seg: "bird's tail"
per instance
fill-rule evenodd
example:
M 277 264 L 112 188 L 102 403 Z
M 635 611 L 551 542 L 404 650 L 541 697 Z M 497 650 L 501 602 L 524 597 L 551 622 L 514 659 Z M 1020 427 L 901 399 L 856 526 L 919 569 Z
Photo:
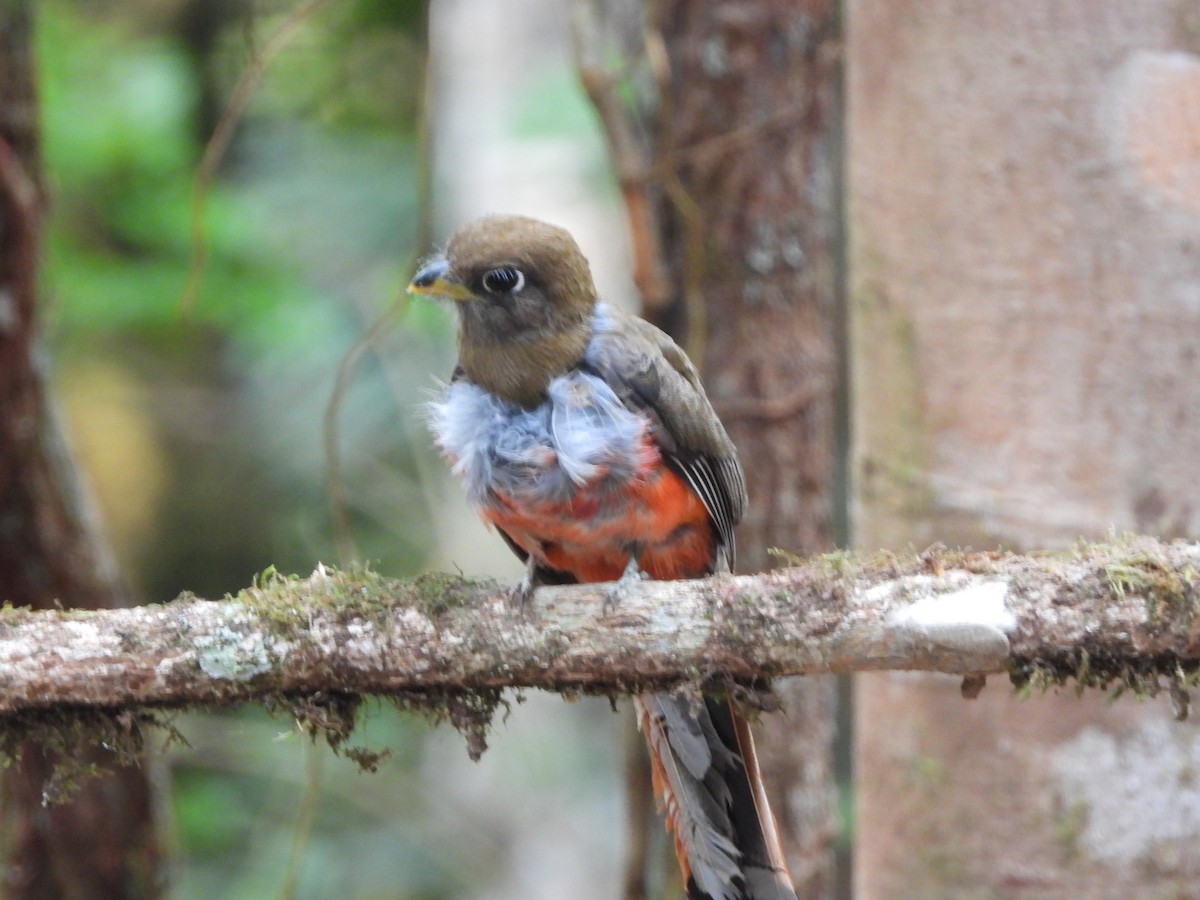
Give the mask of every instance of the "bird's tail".
M 680 694 L 656 693 L 635 697 L 639 723 L 650 750 L 655 794 L 671 830 L 690 900 L 795 900 L 796 896 L 785 861 L 776 824 L 767 802 L 748 725 L 726 701 L 708 697 L 695 698 Z

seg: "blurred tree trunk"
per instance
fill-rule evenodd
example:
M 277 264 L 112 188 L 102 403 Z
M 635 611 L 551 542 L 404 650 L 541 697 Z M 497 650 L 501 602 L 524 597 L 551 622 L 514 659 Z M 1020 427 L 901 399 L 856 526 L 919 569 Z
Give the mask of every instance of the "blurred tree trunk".
M 124 599 L 110 555 L 100 538 L 46 396 L 44 355 L 39 341 L 36 308 L 36 274 L 43 196 L 39 168 L 38 110 L 32 59 L 32 1 L 10 0 L 0 5 L 0 601 L 37 608 L 116 606 Z M 68 804 L 44 806 L 42 791 L 54 768 L 54 757 L 29 744 L 20 765 L 4 772 L 2 835 L 7 856 L 2 889 L 5 898 L 126 898 L 159 896 L 160 882 L 152 800 L 146 771 L 126 768 L 87 782 Z
M 1176 535 L 1200 532 L 1200 353 L 1200 253 L 1200 7 L 1193 3 L 1079 0 L 1050 4 L 966 4 L 944 0 L 854 1 L 847 14 L 851 266 L 854 330 L 859 542 L 866 548 L 942 543 L 1023 548 L 1061 545 L 1115 528 Z M 1108 704 L 1100 695 L 1052 696 L 1024 703 L 998 682 L 968 704 L 954 679 L 892 673 L 857 678 L 856 885 L 862 898 L 1194 896 L 1200 871 L 1200 727 L 1172 721 L 1168 702 Z
M 659 5 L 656 26 L 665 50 L 666 73 L 654 155 L 663 193 L 662 242 L 672 301 L 649 315 L 682 339 L 702 367 L 708 393 L 737 446 L 747 474 L 751 507 L 738 532 L 738 564 L 741 571 L 763 571 L 772 565 L 769 547 L 807 555 L 831 548 L 835 500 L 835 397 L 838 381 L 836 340 L 840 196 L 840 40 L 835 4 L 824 0 L 670 0 Z M 779 683 L 787 715 L 766 717 L 756 731 L 762 764 L 800 898 L 827 897 L 833 890 L 833 841 L 837 831 L 832 762 L 836 681 L 825 676 Z
M 176 15 L 175 32 L 186 52 L 196 84 L 197 97 L 192 117 L 195 138 L 198 146 L 204 147 L 214 132 L 224 107 L 219 75 L 219 59 L 220 39 L 226 26 L 236 15 L 249 13 L 239 0 L 184 0 L 179 6 Z

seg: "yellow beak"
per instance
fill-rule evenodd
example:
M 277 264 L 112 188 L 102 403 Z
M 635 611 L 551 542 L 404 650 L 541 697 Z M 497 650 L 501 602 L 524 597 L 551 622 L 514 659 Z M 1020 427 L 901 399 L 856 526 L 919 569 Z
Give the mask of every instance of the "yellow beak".
M 476 299 L 468 287 L 451 274 L 448 262 L 444 259 L 437 259 L 422 267 L 412 279 L 407 290 L 412 293 L 461 301 Z

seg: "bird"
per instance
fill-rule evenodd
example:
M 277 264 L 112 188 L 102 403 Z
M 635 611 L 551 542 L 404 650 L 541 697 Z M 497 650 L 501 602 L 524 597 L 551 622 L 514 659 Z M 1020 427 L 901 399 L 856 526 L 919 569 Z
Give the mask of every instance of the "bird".
M 464 484 L 468 500 L 525 564 L 525 573 L 513 594 L 522 605 L 538 585 L 612 582 L 608 603 L 619 604 L 620 594 L 641 579 L 696 578 L 733 570 L 735 551 L 734 529 L 748 504 L 744 475 L 735 447 L 707 398 L 695 365 L 669 336 L 641 318 L 599 300 L 587 260 L 569 231 L 525 216 L 492 214 L 464 224 L 451 235 L 442 252 L 424 261 L 409 284 L 409 292 L 452 301 L 457 314 L 457 366 L 427 412 L 434 442 Z M 796 897 L 757 764 L 748 724 L 726 698 L 662 691 L 639 694 L 633 701 L 650 752 L 653 789 L 673 839 L 688 900 L 792 900 Z

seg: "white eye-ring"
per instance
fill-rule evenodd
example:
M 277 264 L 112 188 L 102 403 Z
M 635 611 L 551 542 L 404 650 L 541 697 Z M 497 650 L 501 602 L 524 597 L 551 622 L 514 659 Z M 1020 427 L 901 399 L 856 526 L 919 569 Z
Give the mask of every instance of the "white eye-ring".
M 495 294 L 514 293 L 519 291 L 525 286 L 525 279 L 523 274 L 519 269 L 509 266 L 504 266 L 487 271 L 482 278 L 482 285 L 489 292 Z

